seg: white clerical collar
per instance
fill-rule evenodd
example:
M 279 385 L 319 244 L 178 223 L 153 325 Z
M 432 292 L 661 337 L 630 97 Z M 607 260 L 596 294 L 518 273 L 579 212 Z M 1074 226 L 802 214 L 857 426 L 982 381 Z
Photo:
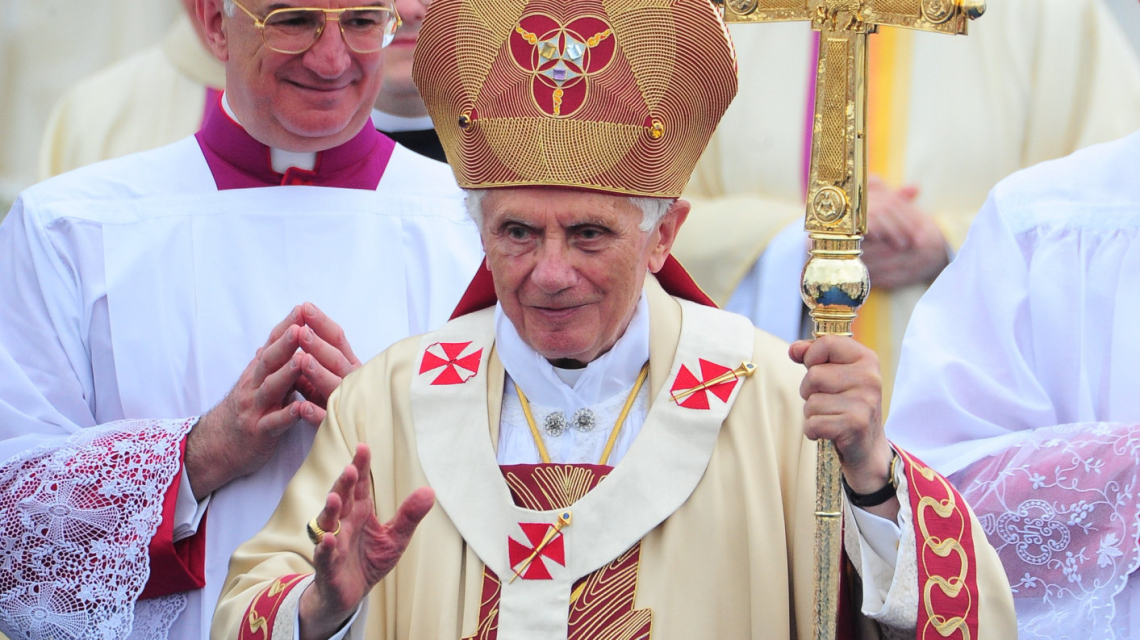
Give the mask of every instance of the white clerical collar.
M 371 118 L 374 126 L 379 131 L 391 133 L 409 131 L 419 131 L 433 129 L 434 125 L 430 116 L 410 117 L 400 116 L 373 109 Z
M 312 172 L 316 166 L 317 154 L 313 152 L 293 152 L 270 147 L 270 153 L 271 167 L 274 172 L 284 175 L 288 169 L 293 168 Z M 242 126 L 228 102 L 227 96 L 224 92 L 220 101 L 226 114 L 238 125 Z
M 641 370 L 649 358 L 649 314 L 648 303 L 643 292 L 625 332 L 608 352 L 586 366 L 573 385 L 567 384 L 549 362 L 524 342 L 513 325 L 503 312 L 500 304 L 495 307 L 495 338 L 499 358 L 512 381 L 516 383 L 534 404 L 560 409 L 569 415 L 581 408 L 595 406 L 616 395 L 626 395 L 634 385 Z

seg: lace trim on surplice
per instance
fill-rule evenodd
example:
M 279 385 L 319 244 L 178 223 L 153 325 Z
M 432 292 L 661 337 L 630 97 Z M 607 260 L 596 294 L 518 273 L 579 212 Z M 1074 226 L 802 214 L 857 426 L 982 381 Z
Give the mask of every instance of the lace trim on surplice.
M 148 547 L 162 519 L 165 493 L 181 466 L 180 446 L 195 420 L 162 421 L 121 421 L 87 430 L 20 454 L 0 465 L 0 631 L 14 638 L 41 639 L 120 639 L 130 635 L 136 602 L 150 575 Z M 178 615 L 186 606 L 184 593 L 180 604 L 175 596 L 146 606 L 155 618 Z M 164 638 L 174 617 L 148 625 L 143 638 Z
M 1115 597 L 1124 589 L 1129 576 L 1140 564 L 1140 495 L 1136 481 L 1140 478 L 1140 426 L 1101 423 L 1068 425 L 1038 429 L 1024 441 L 1002 453 L 979 461 L 951 477 L 974 509 L 989 540 L 997 550 L 1007 573 L 1017 607 L 1020 638 L 1114 638 Z

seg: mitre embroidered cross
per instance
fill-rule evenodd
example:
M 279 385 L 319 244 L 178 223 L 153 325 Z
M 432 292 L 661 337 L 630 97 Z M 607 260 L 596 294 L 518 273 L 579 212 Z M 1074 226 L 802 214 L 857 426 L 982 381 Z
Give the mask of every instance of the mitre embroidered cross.
M 442 369 L 430 384 L 435 385 L 448 385 L 463 384 L 478 374 L 483 349 L 479 349 L 466 355 L 462 355 L 472 342 L 456 343 L 445 343 L 439 342 L 431 345 L 425 350 L 419 371 L 421 375 L 437 370 Z
M 526 72 L 533 74 L 532 96 L 539 110 L 549 116 L 563 117 L 571 115 L 585 104 L 589 88 L 586 78 L 605 69 L 613 59 L 616 49 L 612 28 L 603 20 L 593 17 L 583 17 L 564 25 L 544 14 L 532 14 L 521 19 L 510 37 L 510 49 L 515 62 Z

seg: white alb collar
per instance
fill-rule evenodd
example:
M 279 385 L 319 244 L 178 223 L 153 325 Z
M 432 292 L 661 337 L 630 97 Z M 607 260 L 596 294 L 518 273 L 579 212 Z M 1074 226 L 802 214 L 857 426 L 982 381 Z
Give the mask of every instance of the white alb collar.
M 495 307 L 495 336 L 498 355 L 511 380 L 517 384 L 534 404 L 560 409 L 569 416 L 581 408 L 595 406 L 616 395 L 628 394 L 649 357 L 649 314 L 648 303 L 643 292 L 625 332 L 608 352 L 589 364 L 572 387 L 563 382 L 549 362 L 524 342 L 513 325 L 503 312 L 500 304 Z
M 270 153 L 271 167 L 274 172 L 284 175 L 288 169 L 295 168 L 306 171 L 314 171 L 316 164 L 317 154 L 313 152 L 293 152 L 270 147 Z M 225 112 L 234 122 L 243 127 L 228 102 L 227 96 L 224 92 L 220 101 Z
M 430 116 L 410 117 L 396 115 L 373 109 L 371 117 L 374 127 L 378 130 L 384 132 L 393 132 L 416 131 L 433 129 L 434 125 Z

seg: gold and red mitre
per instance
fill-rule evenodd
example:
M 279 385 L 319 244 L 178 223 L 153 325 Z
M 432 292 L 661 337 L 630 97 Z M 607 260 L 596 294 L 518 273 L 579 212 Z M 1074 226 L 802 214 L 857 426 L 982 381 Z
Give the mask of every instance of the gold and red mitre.
M 737 91 L 735 54 L 724 25 L 710 0 L 434 0 L 428 12 L 417 42 L 413 74 L 460 186 L 474 189 L 520 186 L 561 186 L 648 197 L 679 197 L 718 122 Z

